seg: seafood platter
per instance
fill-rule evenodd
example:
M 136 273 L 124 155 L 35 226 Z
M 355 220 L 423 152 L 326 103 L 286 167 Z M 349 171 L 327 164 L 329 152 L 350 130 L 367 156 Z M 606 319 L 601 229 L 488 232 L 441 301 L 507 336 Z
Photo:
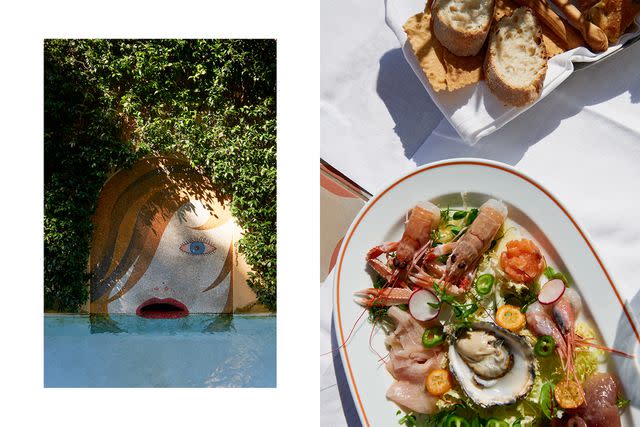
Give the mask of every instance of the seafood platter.
M 344 239 L 335 274 L 335 327 L 342 363 L 362 425 L 523 427 L 544 425 L 565 426 L 640 426 L 638 403 L 638 362 L 640 337 L 636 318 L 623 301 L 602 261 L 578 223 L 551 193 L 522 173 L 500 163 L 475 159 L 457 159 L 430 164 L 397 180 L 362 208 Z M 619 339 L 625 330 L 629 337 Z

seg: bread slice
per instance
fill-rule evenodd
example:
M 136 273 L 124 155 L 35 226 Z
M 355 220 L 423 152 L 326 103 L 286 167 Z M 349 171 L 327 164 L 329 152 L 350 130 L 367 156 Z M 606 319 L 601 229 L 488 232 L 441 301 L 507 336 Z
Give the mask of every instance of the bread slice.
M 434 34 L 441 44 L 452 53 L 459 56 L 474 56 L 481 50 L 489 31 L 494 9 L 494 0 L 433 0 L 431 7 Z
M 524 7 L 519 7 L 509 16 L 505 16 L 492 27 L 484 67 L 486 81 L 489 87 L 498 98 L 508 104 L 515 106 L 523 106 L 534 102 L 540 95 L 547 69 L 547 52 L 542 36 L 542 29 L 537 19 L 531 9 Z

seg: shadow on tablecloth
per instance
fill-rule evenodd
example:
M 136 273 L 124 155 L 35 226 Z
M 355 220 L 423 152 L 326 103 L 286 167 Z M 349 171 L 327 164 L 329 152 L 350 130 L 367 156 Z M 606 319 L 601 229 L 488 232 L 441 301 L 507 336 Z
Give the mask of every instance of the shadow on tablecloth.
M 629 359 L 621 357 L 612 356 L 618 372 L 619 377 L 624 379 L 624 384 L 631 384 L 636 386 L 625 388 L 626 398 L 630 400 L 633 407 L 640 408 L 640 389 L 637 385 L 640 384 L 640 344 L 637 337 L 624 313 L 622 313 L 618 322 L 613 348 L 635 356 L 635 359 Z M 638 316 L 640 312 L 640 291 L 626 305 L 630 315 L 636 327 L 640 327 Z
M 376 83 L 376 92 L 384 103 L 395 124 L 394 131 L 401 141 L 404 149 L 405 156 L 410 159 L 422 144 L 424 140 L 436 127 L 444 117 L 423 87 L 404 57 L 401 48 L 388 50 L 379 60 L 379 70 Z
M 580 113 L 586 108 L 590 108 L 592 117 L 607 125 L 619 127 L 616 107 L 616 103 L 612 103 L 613 110 L 605 116 L 598 106 L 614 98 L 627 95 L 633 104 L 640 102 L 640 80 L 637 69 L 640 64 L 640 42 L 621 53 L 583 70 L 576 72 L 544 99 L 494 133 L 482 139 L 474 147 L 463 144 L 451 125 L 444 119 L 437 126 L 430 125 L 433 132 L 424 132 L 427 126 L 421 126 L 422 114 L 428 112 L 439 119 L 443 117 L 404 58 L 400 48 L 386 52 L 381 58 L 377 91 L 396 124 L 394 129 L 402 141 L 406 155 L 419 165 L 454 157 L 478 157 L 496 160 L 513 165 L 517 164 L 532 146 L 555 131 L 563 121 Z M 583 130 L 574 128 L 572 136 L 579 136 Z M 400 66 L 399 62 L 405 62 L 405 67 Z M 435 113 L 430 112 L 433 105 Z
M 340 352 L 335 350 L 338 348 L 335 326 L 332 314 L 331 331 L 331 344 L 333 352 L 332 354 L 333 362 L 337 385 L 347 425 L 351 427 L 362 426 L 355 405 L 348 383 L 340 355 Z

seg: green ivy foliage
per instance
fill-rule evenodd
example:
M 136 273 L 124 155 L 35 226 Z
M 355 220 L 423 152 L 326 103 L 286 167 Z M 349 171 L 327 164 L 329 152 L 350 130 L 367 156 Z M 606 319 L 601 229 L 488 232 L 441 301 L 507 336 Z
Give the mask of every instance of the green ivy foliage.
M 45 47 L 45 310 L 76 312 L 88 297 L 88 277 L 86 270 L 92 228 L 91 219 L 101 186 L 111 174 L 120 168 L 129 166 L 144 155 L 174 153 L 185 155 L 198 170 L 211 177 L 226 197 L 230 197 L 232 212 L 245 232 L 238 245 L 252 269 L 249 282 L 261 302 L 274 311 L 276 306 L 276 40 L 46 40 Z

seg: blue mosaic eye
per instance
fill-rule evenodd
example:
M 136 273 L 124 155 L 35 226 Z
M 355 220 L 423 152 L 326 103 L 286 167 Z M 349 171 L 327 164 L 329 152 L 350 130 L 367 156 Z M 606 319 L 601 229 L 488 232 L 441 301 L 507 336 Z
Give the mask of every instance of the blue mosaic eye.
M 188 254 L 193 255 L 206 255 L 214 252 L 216 248 L 210 243 L 198 240 L 189 241 L 184 243 L 180 246 L 180 250 Z
M 189 249 L 192 254 L 196 254 L 198 255 L 204 253 L 205 248 L 203 242 L 192 242 L 190 245 Z

